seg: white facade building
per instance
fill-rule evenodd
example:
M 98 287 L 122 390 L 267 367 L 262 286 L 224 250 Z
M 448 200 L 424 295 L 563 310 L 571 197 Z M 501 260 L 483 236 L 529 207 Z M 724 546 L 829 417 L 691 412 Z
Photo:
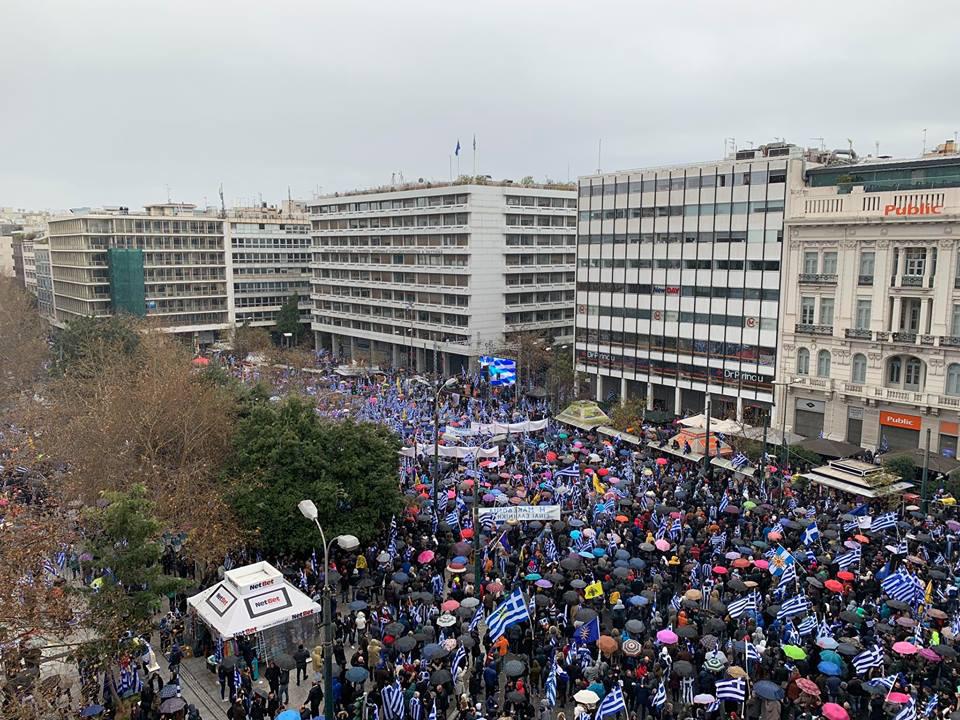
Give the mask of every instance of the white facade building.
M 580 382 L 587 382 L 597 400 L 639 398 L 650 408 L 680 414 L 687 410 L 703 412 L 709 396 L 713 416 L 756 422 L 770 410 L 774 397 L 783 219 L 789 189 L 802 183 L 805 152 L 787 143 L 740 151 L 724 161 L 642 169 L 589 176 L 580 179 L 577 259 L 575 364 Z
M 931 451 L 956 454 L 960 414 L 960 155 L 949 153 L 917 160 L 865 162 L 812 169 L 807 174 L 808 186 L 795 191 L 788 220 L 780 362 L 785 426 L 806 437 L 824 436 L 869 448 L 912 449 L 924 446 L 924 430 L 932 430 Z
M 576 221 L 576 194 L 573 190 L 534 185 L 429 183 L 318 199 L 308 203 L 313 219 L 313 327 L 318 345 L 350 359 L 385 365 L 432 369 L 435 355 L 444 372 L 454 372 L 513 332 L 538 331 L 557 340 L 573 336 L 573 281 Z

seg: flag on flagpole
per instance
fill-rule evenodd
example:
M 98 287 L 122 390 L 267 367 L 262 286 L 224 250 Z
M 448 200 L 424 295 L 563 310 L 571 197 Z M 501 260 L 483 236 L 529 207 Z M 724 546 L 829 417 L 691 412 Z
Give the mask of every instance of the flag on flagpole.
M 456 145 L 455 152 L 454 154 L 458 157 L 461 149 L 461 145 L 459 140 L 458 138 Z

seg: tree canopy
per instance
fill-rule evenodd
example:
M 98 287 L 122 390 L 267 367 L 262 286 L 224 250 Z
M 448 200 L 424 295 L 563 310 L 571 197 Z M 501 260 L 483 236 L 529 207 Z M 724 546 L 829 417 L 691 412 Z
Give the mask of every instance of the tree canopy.
M 362 541 L 371 538 L 378 524 L 400 509 L 402 504 L 396 480 L 399 440 L 386 429 L 372 424 L 321 420 L 308 402 L 295 395 L 279 402 L 258 404 L 238 424 L 233 461 L 227 476 L 233 495 L 233 506 L 242 523 L 258 535 L 261 546 L 269 551 L 307 554 L 320 544 L 316 528 L 301 516 L 296 506 L 302 499 L 312 499 L 318 507 L 320 523 L 330 539 L 340 533 L 356 534 Z
M 300 322 L 299 297 L 297 294 L 292 294 L 286 298 L 276 317 L 276 329 L 279 334 L 290 333 L 292 336 L 292 343 L 296 344 L 299 340 L 305 328 L 304 324 Z

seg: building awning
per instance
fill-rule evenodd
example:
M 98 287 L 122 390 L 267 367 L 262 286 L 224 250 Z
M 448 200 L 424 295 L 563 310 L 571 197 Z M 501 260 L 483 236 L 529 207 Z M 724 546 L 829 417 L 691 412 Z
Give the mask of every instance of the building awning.
M 810 438 L 799 443 L 800 447 L 825 457 L 840 458 L 845 458 L 864 455 L 865 450 L 859 446 L 850 443 L 824 438 Z
M 752 476 L 755 471 L 756 467 L 748 464 L 737 469 L 729 459 L 722 457 L 713 457 L 710 462 L 713 465 L 746 476 Z
M 649 441 L 647 446 L 657 451 L 673 455 L 685 460 L 692 462 L 701 462 L 704 456 L 693 452 L 684 455 L 682 448 L 678 449 L 672 448 L 669 443 L 669 442 L 662 447 L 660 445 L 658 441 Z
M 632 434 L 620 431 L 608 426 L 600 426 L 596 428 L 598 433 L 630 443 L 638 446 L 641 442 L 640 438 Z
M 820 485 L 858 496 L 871 499 L 903 492 L 913 487 L 912 483 L 904 482 L 898 482 L 874 488 L 849 482 L 835 477 L 830 477 L 813 472 L 801 475 L 812 482 Z
M 604 413 L 597 403 L 589 401 L 574 401 L 564 410 L 553 418 L 557 421 L 580 429 L 589 431 L 610 422 L 610 418 Z

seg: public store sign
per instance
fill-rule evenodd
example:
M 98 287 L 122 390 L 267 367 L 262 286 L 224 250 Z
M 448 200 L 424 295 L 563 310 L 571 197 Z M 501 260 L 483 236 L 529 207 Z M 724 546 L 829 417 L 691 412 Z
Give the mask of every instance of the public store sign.
M 888 204 L 884 206 L 883 216 L 895 215 L 898 216 L 913 216 L 940 215 L 943 205 L 935 205 L 928 203 L 922 203 L 918 205 L 911 204 L 903 205 Z
M 880 413 L 880 424 L 885 426 L 902 428 L 919 431 L 921 429 L 922 421 L 920 416 L 884 411 Z
M 520 521 L 553 521 L 561 519 L 561 505 L 544 505 L 542 506 L 510 506 L 487 508 L 480 508 L 478 512 L 480 519 L 491 517 L 497 522 Z

